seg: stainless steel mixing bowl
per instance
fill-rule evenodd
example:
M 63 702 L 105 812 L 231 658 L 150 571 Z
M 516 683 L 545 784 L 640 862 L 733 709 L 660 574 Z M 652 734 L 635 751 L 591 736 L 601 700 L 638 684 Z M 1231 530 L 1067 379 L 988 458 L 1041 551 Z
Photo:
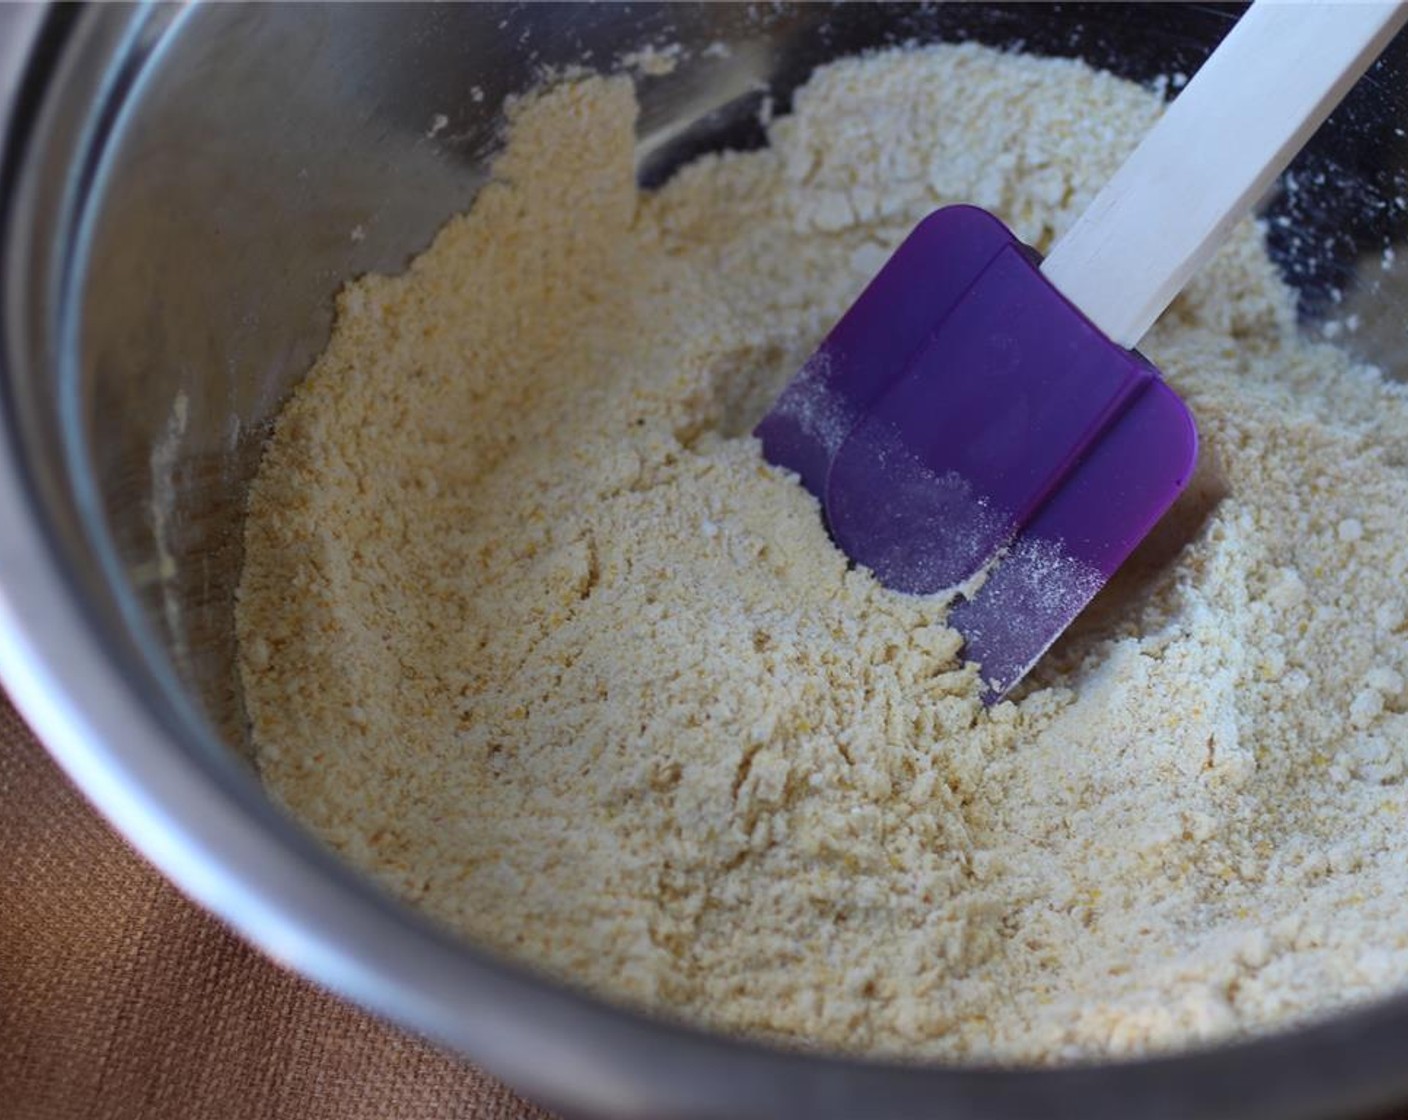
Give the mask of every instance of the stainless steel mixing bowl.
M 825 58 L 891 42 L 965 37 L 1084 58 L 1139 79 L 1194 69 L 1233 18 L 1220 8 L 817 6 L 235 6 L 5 9 L 0 27 L 0 124 L 5 143 L 0 205 L 0 668 L 11 694 L 69 774 L 123 833 L 182 888 L 278 960 L 370 1008 L 458 1049 L 523 1089 L 576 1114 L 649 1117 L 1307 1116 L 1408 1100 L 1408 1000 L 1399 997 L 1300 1031 L 1165 1058 L 1046 1071 L 898 1066 L 789 1054 L 639 1017 L 590 1000 L 450 939 L 368 885 L 270 806 L 244 760 L 245 729 L 232 664 L 231 597 L 239 569 L 242 497 L 273 415 L 327 336 L 333 292 L 348 276 L 401 267 L 447 217 L 470 204 L 500 137 L 500 105 L 551 65 L 616 66 L 624 52 L 652 42 L 684 47 L 674 72 L 641 80 L 640 178 L 654 184 L 698 151 L 762 142 L 756 114 L 765 90 L 785 109 L 789 92 Z M 1323 131 L 1272 208 L 1273 251 L 1299 290 L 1307 327 L 1353 303 L 1362 329 L 1347 338 L 1394 376 L 1403 368 L 1404 300 L 1382 251 L 1404 233 L 1408 70 L 1401 41 Z

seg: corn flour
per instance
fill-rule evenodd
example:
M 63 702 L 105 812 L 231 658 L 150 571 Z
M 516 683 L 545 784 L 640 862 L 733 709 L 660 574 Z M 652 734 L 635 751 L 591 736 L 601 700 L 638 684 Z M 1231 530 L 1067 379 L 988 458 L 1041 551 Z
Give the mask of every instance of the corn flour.
M 1162 111 L 1156 94 L 1077 64 L 963 45 L 887 53 L 825 66 L 771 125 L 769 149 L 704 157 L 650 195 L 633 182 L 635 95 L 627 78 L 575 80 L 518 103 L 491 184 L 400 277 L 368 276 L 344 289 L 328 349 L 281 415 L 251 493 L 238 617 L 242 674 L 262 779 L 292 812 L 379 882 L 475 941 L 618 1001 L 799 1045 L 919 1058 L 1044 1062 L 1148 1051 L 1284 1025 L 1380 994 L 1408 981 L 1408 689 L 1408 400 L 1398 385 L 1297 333 L 1292 303 L 1249 222 L 1167 313 L 1143 345 L 1200 418 L 1206 468 L 1164 531 L 1106 591 L 1012 700 L 986 712 L 940 601 L 889 593 L 833 548 L 810 495 L 762 460 L 749 428 L 911 226 L 936 206 L 963 200 L 991 208 L 1038 248 L 1059 235 Z

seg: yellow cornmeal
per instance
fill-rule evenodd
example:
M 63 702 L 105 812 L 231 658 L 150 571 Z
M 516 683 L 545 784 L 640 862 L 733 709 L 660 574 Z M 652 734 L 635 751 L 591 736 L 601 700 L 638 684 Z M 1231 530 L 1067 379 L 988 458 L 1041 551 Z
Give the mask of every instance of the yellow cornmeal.
M 841 62 L 821 70 L 770 129 L 770 149 L 701 159 L 652 196 L 634 187 L 634 95 L 628 79 L 583 79 L 519 104 L 492 182 L 401 277 L 367 277 L 343 291 L 331 344 L 283 413 L 251 494 L 239 619 L 243 677 L 262 777 L 293 813 L 389 887 L 474 940 L 616 1000 L 794 1044 L 923 1058 L 1048 1062 L 1157 1049 L 1298 1020 L 1397 987 L 1408 977 L 1405 614 L 1408 405 L 1397 386 L 1296 335 L 1291 302 L 1248 224 L 1159 324 L 1143 346 L 1197 412 L 1210 467 L 1175 519 L 1175 532 L 1098 601 L 1014 700 L 985 712 L 940 602 L 887 592 L 831 546 L 813 500 L 785 473 L 764 464 L 749 428 L 915 221 L 940 204 L 987 205 L 1042 248 L 1066 226 L 1162 110 L 1157 95 L 1074 63 L 948 46 Z

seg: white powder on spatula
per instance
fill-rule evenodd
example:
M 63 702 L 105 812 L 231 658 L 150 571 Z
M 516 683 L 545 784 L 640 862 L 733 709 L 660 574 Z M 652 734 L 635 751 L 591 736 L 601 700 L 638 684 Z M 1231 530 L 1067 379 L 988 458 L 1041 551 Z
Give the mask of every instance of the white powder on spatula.
M 402 277 L 367 277 L 345 289 L 329 347 L 282 415 L 251 494 L 239 619 L 244 679 L 262 776 L 281 801 L 352 861 L 469 938 L 615 999 L 797 1044 L 916 1057 L 1047 1062 L 1156 1049 L 1284 1024 L 1382 993 L 1408 980 L 1408 649 L 1408 402 L 1399 388 L 1296 334 L 1290 300 L 1248 224 L 1147 338 L 1145 348 L 1198 414 L 1210 468 L 1178 513 L 1184 536 L 1152 544 L 1053 651 L 1018 700 L 985 712 L 940 605 L 883 590 L 831 546 L 812 498 L 763 460 L 748 430 L 901 238 L 934 206 L 964 200 L 992 208 L 1030 242 L 1048 246 L 1162 111 L 1156 95 L 1074 63 L 948 46 L 842 62 L 821 70 L 772 127 L 769 150 L 700 159 L 653 196 L 636 192 L 631 83 L 590 78 L 519 105 L 493 181 Z

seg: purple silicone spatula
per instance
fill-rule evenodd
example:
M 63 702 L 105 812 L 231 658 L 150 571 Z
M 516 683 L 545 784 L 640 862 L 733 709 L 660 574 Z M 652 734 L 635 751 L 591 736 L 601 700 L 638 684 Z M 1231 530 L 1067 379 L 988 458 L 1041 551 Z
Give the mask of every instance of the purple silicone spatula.
M 1000 697 L 1028 671 L 1168 509 L 1192 475 L 1198 450 L 1193 417 L 1151 364 L 1132 349 L 1194 272 L 1209 258 L 1405 21 L 1404 4 L 1256 1 L 1044 262 L 993 216 L 969 205 L 939 209 L 916 228 L 810 358 L 756 429 L 768 460 L 797 472 L 803 484 L 822 500 L 831 536 L 848 555 L 897 591 L 928 594 L 959 589 L 948 621 L 966 637 L 965 657 L 979 663 L 989 701 Z

